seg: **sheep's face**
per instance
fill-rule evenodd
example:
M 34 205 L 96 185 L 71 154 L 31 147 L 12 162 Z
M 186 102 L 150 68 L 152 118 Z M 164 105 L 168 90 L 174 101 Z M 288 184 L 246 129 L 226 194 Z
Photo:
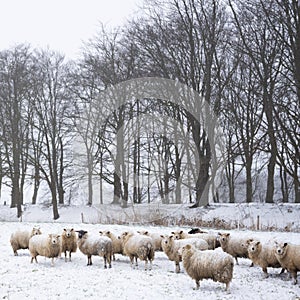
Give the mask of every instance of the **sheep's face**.
M 54 234 L 49 234 L 49 238 L 52 245 L 60 244 L 59 243 L 59 241 L 60 235 Z
M 222 244 L 226 244 L 228 241 L 230 237 L 230 233 L 219 233 L 219 242 Z
M 35 227 L 32 229 L 31 236 L 38 235 L 39 235 L 43 233 L 41 232 L 39 227 Z
M 175 240 L 178 240 L 182 238 L 183 231 L 177 231 L 175 232 L 171 232 L 172 235 Z
M 172 241 L 174 238 L 173 234 L 172 236 L 164 236 L 161 243 L 165 245 L 166 246 L 167 246 L 171 245 Z
M 251 241 L 248 245 L 248 253 L 253 253 L 253 254 L 257 252 L 259 252 L 260 248 L 260 242 L 258 241 Z
M 288 243 L 275 243 L 275 253 L 278 255 L 283 257 L 286 253 Z
M 64 235 L 69 238 L 70 237 L 71 237 L 74 230 L 73 228 L 69 229 L 69 228 L 65 229 L 64 230 Z
M 81 230 L 75 232 L 79 233 L 78 234 L 78 238 L 81 239 L 86 233 L 87 235 L 87 231 Z

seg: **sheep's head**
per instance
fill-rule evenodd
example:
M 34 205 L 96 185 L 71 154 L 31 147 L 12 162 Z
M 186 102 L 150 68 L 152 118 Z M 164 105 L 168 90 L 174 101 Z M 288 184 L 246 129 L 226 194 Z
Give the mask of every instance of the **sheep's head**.
M 162 245 L 168 246 L 172 244 L 174 239 L 174 236 L 173 235 L 167 236 L 165 236 L 161 235 L 162 239 L 163 238 L 161 242 Z
M 181 255 L 181 256 L 190 252 L 192 248 L 192 245 L 188 244 L 182 247 L 178 250 L 179 255 Z
M 140 230 L 142 231 L 137 231 L 139 234 L 149 236 L 150 235 L 148 231 L 146 230 Z
M 283 257 L 285 256 L 288 244 L 289 243 L 279 243 L 275 242 L 275 253 L 279 256 Z
M 59 244 L 59 241 L 60 235 L 54 234 L 49 234 L 49 239 L 51 244 L 54 245 Z
M 182 239 L 183 231 L 182 230 L 180 231 L 175 231 L 171 232 L 171 233 L 175 240 L 177 240 Z
M 31 232 L 31 236 L 43 234 L 42 233 L 40 229 L 40 227 L 33 227 L 33 228 Z
M 248 249 L 247 247 L 248 253 L 252 253 L 253 254 L 259 252 L 260 252 L 261 248 L 261 244 L 260 241 L 250 241 L 248 244 Z
M 65 228 L 63 232 L 64 235 L 69 238 L 70 236 L 71 238 L 73 231 L 74 233 L 74 229 L 73 228 L 69 229 L 71 228 Z
M 88 233 L 88 232 L 84 230 L 80 230 L 75 232 L 79 233 L 78 234 L 78 238 L 81 239 L 84 235 Z
M 218 233 L 219 237 L 219 242 L 222 244 L 226 244 L 228 241 L 230 237 L 230 233 Z

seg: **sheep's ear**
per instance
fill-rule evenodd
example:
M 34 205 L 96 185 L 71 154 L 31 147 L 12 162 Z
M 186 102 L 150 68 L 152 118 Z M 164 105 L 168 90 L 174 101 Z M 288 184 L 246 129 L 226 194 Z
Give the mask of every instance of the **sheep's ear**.
M 176 233 L 173 231 L 170 233 L 174 235 Z
M 148 233 L 148 231 L 145 231 L 144 234 L 147 235 Z
M 61 235 L 57 235 L 57 238 L 61 237 L 59 236 Z
M 182 230 L 178 233 L 182 234 L 184 232 Z
M 138 230 L 137 233 L 141 234 L 140 230 L 139 232 Z
M 221 236 L 223 234 L 220 232 L 218 232 L 218 235 Z
M 48 237 L 51 238 L 52 236 L 52 234 L 48 234 Z
M 101 234 L 103 234 L 103 232 L 101 231 L 98 232 Z
M 289 244 L 285 242 L 283 245 L 283 249 L 284 248 Z
M 72 229 L 71 227 L 71 232 L 74 231 L 73 227 Z
M 260 241 L 258 241 L 257 240 L 256 245 L 259 245 L 260 243 Z
M 62 229 L 66 232 L 67 231 L 66 228 Z
M 169 238 L 172 239 L 175 237 L 172 235 L 170 235 Z
M 230 233 L 229 233 L 224 234 L 228 237 L 229 235 L 230 237 Z

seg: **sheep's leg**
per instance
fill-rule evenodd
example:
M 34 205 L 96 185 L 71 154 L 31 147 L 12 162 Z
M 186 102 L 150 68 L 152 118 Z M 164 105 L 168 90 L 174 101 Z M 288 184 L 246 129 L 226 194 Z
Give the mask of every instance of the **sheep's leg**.
M 280 275 L 284 273 L 285 271 L 284 267 L 283 269 L 282 267 L 280 274 Z
M 51 262 L 51 266 L 54 266 L 54 257 L 52 257 Z
M 69 262 L 71 262 L 71 251 L 69 251 Z
M 93 264 L 92 263 L 91 255 L 88 255 L 88 261 L 87 265 L 89 266 Z
M 107 269 L 107 260 L 106 255 L 103 256 L 104 262 L 104 268 Z
M 147 271 L 148 267 L 148 260 L 146 258 L 145 263 L 145 271 Z
M 254 267 L 254 263 L 252 261 L 250 267 Z
M 237 265 L 239 265 L 238 260 L 237 256 L 236 258 L 235 256 L 236 264 Z
M 230 286 L 230 282 L 227 282 L 226 285 L 225 291 L 229 291 Z
M 197 290 L 200 288 L 200 284 L 199 280 L 195 280 L 196 284 L 196 287 L 192 289 Z
M 176 261 L 175 264 L 175 271 L 176 273 L 180 273 L 180 265 L 178 261 Z
M 138 259 L 136 255 L 135 257 L 135 261 L 136 263 L 135 264 L 138 269 Z
M 150 266 L 149 270 L 152 270 L 152 260 L 150 260 Z
M 67 262 L 67 251 L 63 252 L 65 253 L 65 262 Z
M 107 261 L 108 261 L 109 268 L 111 268 L 111 262 L 112 258 L 110 253 L 107 257 Z
M 134 268 L 134 256 L 130 255 L 130 258 L 131 268 Z
M 264 278 L 268 278 L 269 276 L 267 271 L 267 267 L 263 267 L 262 269 L 264 273 Z
M 297 284 L 297 271 L 293 270 L 290 271 L 290 272 L 292 276 L 293 280 L 294 278 L 293 283 L 294 285 Z

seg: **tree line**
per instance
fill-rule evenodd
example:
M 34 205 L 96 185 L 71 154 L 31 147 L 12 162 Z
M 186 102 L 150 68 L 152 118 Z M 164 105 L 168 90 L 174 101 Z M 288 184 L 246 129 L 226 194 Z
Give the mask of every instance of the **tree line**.
M 130 20 L 122 27 L 110 29 L 101 27 L 95 36 L 84 44 L 80 59 L 67 61 L 62 54 L 48 49 L 36 49 L 24 44 L 0 51 L 0 193 L 5 185 L 11 190 L 11 207 L 17 207 L 17 215 L 21 217 L 25 186 L 32 185 L 32 203 L 36 204 L 42 184 L 48 186 L 54 219 L 59 218 L 59 205 L 71 202 L 79 183 L 84 181 L 87 188 L 87 205 L 95 203 L 96 184 L 100 203 L 110 202 L 126 206 L 130 203 L 150 203 L 158 198 L 164 203 L 190 203 L 192 207 L 205 206 L 211 201 L 219 202 L 262 201 L 270 204 L 276 201 L 300 203 L 299 171 L 300 165 L 300 6 L 297 0 L 230 0 L 226 1 L 214 0 L 149 0 L 144 3 L 143 14 Z M 190 110 L 167 99 L 129 96 L 129 100 L 113 107 L 112 87 L 139 78 L 164 78 L 187 86 L 199 95 L 218 119 L 225 147 L 223 155 L 224 171 L 219 182 L 212 181 L 214 149 L 205 125 Z M 103 193 L 104 185 L 111 187 L 113 197 L 109 200 Z M 65 198 L 69 190 L 69 201 Z

